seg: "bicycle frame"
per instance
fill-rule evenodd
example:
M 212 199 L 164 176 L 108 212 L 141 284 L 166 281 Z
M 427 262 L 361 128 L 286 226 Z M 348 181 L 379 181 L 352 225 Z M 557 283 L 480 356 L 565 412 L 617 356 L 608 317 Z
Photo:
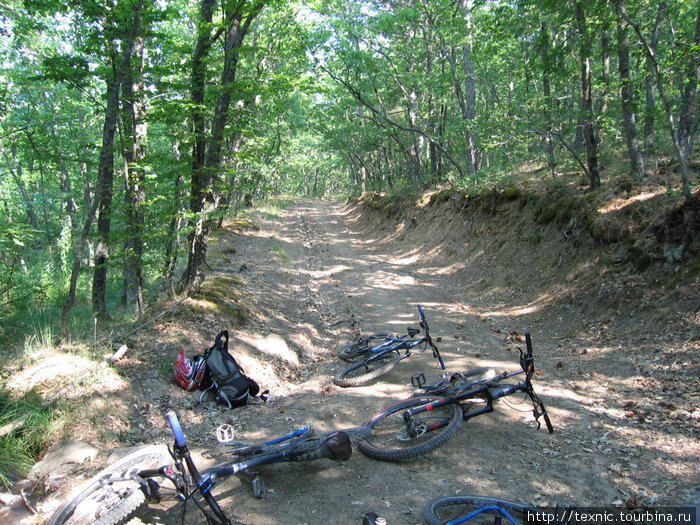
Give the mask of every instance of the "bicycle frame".
M 402 349 L 405 351 L 400 360 L 410 357 L 410 350 L 425 343 L 432 348 L 434 357 L 438 360 L 442 370 L 446 368 L 443 360 L 437 348 L 433 343 L 429 333 L 429 328 L 422 306 L 417 306 L 420 316 L 420 326 L 423 328 L 425 335 L 417 340 L 410 340 L 421 331 L 414 328 L 408 327 L 407 333 L 397 338 L 393 338 L 381 344 L 374 347 L 366 352 L 366 357 L 362 360 L 367 363 L 380 359 L 387 354 L 394 351 L 400 354 Z
M 531 381 L 535 371 L 530 334 L 526 333 L 526 340 L 527 352 L 520 351 L 520 360 L 521 370 L 506 372 L 484 381 L 477 381 L 469 384 L 466 390 L 460 389 L 458 384 L 453 392 L 436 400 L 431 399 L 429 403 L 406 410 L 403 414 L 409 437 L 419 434 L 415 427 L 414 416 L 446 405 L 459 404 L 463 409 L 463 419 L 467 420 L 485 413 L 494 412 L 493 404 L 497 400 L 520 391 L 528 395 L 533 403 L 533 412 L 539 428 L 539 417 L 543 415 L 548 431 L 552 434 L 553 428 L 542 402 L 535 393 Z M 471 411 L 464 410 L 464 406 L 461 402 L 477 398 L 485 400 L 485 406 Z M 498 385 L 499 382 L 524 373 L 526 378 L 517 384 Z M 449 423 L 449 419 L 431 424 L 427 431 L 433 431 L 444 427 Z
M 231 521 L 222 510 L 211 491 L 217 479 L 226 477 L 263 465 L 295 459 L 290 449 L 274 451 L 265 451 L 263 447 L 278 444 L 291 440 L 305 438 L 311 431 L 311 426 L 305 426 L 280 437 L 266 442 L 262 445 L 252 445 L 246 453 L 251 454 L 259 453 L 261 455 L 250 457 L 240 462 L 228 462 L 199 472 L 189 452 L 185 437 L 176 414 L 171 411 L 166 415 L 175 439 L 172 450 L 169 446 L 170 453 L 176 464 L 175 468 L 168 466 L 140 471 L 133 478 L 142 485 L 149 501 L 158 502 L 160 498 L 157 483 L 148 482 L 152 478 L 166 478 L 173 483 L 177 496 L 174 497 L 186 503 L 198 491 L 215 516 L 209 514 L 197 502 L 197 505 L 204 514 L 209 524 L 230 525 Z M 256 484 L 254 479 L 254 487 L 257 496 Z M 191 480 L 187 480 L 187 472 Z M 319 447 L 324 446 L 320 442 Z

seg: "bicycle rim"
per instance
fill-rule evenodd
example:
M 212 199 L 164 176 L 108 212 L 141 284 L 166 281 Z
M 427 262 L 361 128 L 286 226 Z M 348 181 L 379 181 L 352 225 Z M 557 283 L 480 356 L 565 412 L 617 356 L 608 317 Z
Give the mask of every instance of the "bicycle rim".
M 139 483 L 130 478 L 141 470 L 158 468 L 173 463 L 166 448 L 161 446 L 147 446 L 132 453 L 108 467 L 79 487 L 72 493 L 69 500 L 57 509 L 46 525 L 112 525 L 120 523 L 133 514 L 145 501 L 145 496 Z
M 501 510 L 487 510 L 466 521 L 460 520 L 476 510 L 489 506 L 496 506 L 504 510 L 521 524 L 525 522 L 524 515 L 527 507 L 521 504 L 509 501 L 486 497 L 467 495 L 456 495 L 439 497 L 429 501 L 425 505 L 423 510 L 424 518 L 429 525 L 444 525 L 448 523 L 458 524 L 467 522 L 471 525 L 511 525 L 511 522 Z
M 343 387 L 358 386 L 366 384 L 387 373 L 395 367 L 402 357 L 399 353 L 393 352 L 389 352 L 370 362 L 362 361 L 351 365 L 336 375 L 333 381 L 336 385 Z
M 445 443 L 454 436 L 461 426 L 463 413 L 459 404 L 452 404 L 428 410 L 413 417 L 414 430 L 410 433 L 403 418 L 403 413 L 408 409 L 425 405 L 440 400 L 438 397 L 427 396 L 420 398 L 410 398 L 379 411 L 364 424 L 372 428 L 372 434 L 359 442 L 359 448 L 366 455 L 375 459 L 391 461 L 400 461 L 414 458 L 433 450 Z

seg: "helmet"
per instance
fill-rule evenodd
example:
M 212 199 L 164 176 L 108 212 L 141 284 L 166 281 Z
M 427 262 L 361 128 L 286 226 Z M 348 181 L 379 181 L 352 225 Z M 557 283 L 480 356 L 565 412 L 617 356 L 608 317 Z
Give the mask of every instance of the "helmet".
M 191 359 L 185 356 L 185 350 L 182 350 L 175 361 L 173 368 L 175 382 L 181 387 L 186 390 L 191 391 L 206 385 L 206 361 L 203 355 L 196 355 Z

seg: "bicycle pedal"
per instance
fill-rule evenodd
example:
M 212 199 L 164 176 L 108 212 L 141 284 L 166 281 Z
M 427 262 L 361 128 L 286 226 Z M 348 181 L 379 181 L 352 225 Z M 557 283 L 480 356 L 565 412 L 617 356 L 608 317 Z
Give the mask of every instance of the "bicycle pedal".
M 224 424 L 217 427 L 216 432 L 216 437 L 218 442 L 224 444 L 233 441 L 234 437 L 234 430 L 231 424 Z
M 414 388 L 422 388 L 422 386 L 426 384 L 427 381 L 423 372 L 417 374 L 413 374 L 411 377 L 411 383 Z
M 263 478 L 257 477 L 252 480 L 253 491 L 256 498 L 260 499 L 264 498 L 267 491 L 265 485 Z

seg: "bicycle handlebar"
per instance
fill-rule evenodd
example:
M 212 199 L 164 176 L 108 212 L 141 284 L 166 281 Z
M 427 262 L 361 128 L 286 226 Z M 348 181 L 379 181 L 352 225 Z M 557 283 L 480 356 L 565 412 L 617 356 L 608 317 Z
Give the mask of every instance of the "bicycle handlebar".
M 425 338 L 431 347 L 434 356 L 438 361 L 442 370 L 446 370 L 446 366 L 436 346 L 434 345 L 430 336 L 428 323 L 427 322 L 424 311 L 421 305 L 417 305 L 420 317 L 420 323 L 423 328 L 425 332 Z
M 186 444 L 186 439 L 182 430 L 180 423 L 176 414 L 174 411 L 169 411 L 166 415 L 167 419 L 172 431 L 175 438 L 175 442 L 178 447 L 184 447 Z

